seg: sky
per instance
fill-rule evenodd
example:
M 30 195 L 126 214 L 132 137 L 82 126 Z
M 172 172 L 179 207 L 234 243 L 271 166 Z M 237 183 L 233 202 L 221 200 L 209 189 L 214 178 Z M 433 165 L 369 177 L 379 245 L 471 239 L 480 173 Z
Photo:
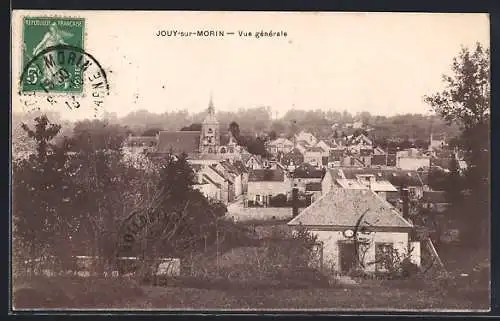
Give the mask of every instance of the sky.
M 459 53 L 461 46 L 472 47 L 477 41 L 489 47 L 489 19 L 487 14 L 371 13 L 344 13 L 194 12 L 70 11 L 14 11 L 13 22 L 12 61 L 13 111 L 23 110 L 21 97 L 17 95 L 20 67 L 23 16 L 68 16 L 85 18 L 86 30 L 84 49 L 96 58 L 108 74 L 110 92 L 101 109 L 123 116 L 132 111 L 143 109 L 157 113 L 186 109 L 192 112 L 200 112 L 206 108 L 211 94 L 217 110 L 227 111 L 251 107 L 270 106 L 274 115 L 282 116 L 289 109 L 349 111 L 354 114 L 363 111 L 386 116 L 407 113 L 428 113 L 430 109 L 423 101 L 423 96 L 442 89 L 441 74 L 449 73 L 453 57 Z M 222 30 L 227 34 L 223 37 L 156 37 L 159 30 L 170 31 Z M 48 107 L 60 111 L 65 119 L 78 119 L 95 115 L 92 108 L 83 106 L 76 111 L 68 109 L 62 104 Z M 240 37 L 237 31 L 266 31 L 287 32 L 287 37 Z M 236 35 L 227 35 L 232 30 Z

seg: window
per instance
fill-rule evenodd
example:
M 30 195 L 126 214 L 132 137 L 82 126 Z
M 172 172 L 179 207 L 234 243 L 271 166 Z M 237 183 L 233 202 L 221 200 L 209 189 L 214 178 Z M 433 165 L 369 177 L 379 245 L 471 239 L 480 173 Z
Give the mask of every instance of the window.
M 213 149 L 211 147 L 208 149 L 208 153 L 213 153 Z
M 229 148 L 229 153 L 234 153 L 234 148 L 232 147 Z
M 390 270 L 392 263 L 393 255 L 392 257 L 393 251 L 393 244 L 391 243 L 376 243 L 375 248 L 375 250 L 376 270 L 380 272 L 387 272 Z
M 209 128 L 208 131 L 209 134 L 212 134 L 213 133 L 213 129 L 211 128 Z
M 226 150 L 223 146 L 220 151 L 222 153 L 226 153 Z

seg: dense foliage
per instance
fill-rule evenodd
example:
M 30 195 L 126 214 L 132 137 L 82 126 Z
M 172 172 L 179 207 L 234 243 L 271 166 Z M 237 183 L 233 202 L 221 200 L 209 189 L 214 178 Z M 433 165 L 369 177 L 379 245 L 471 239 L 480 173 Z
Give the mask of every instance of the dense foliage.
M 34 142 L 36 152 L 26 158 L 15 161 L 13 165 L 13 202 L 14 240 L 18 262 L 55 257 L 55 263 L 71 265 L 71 255 L 87 255 L 99 257 L 95 268 L 100 269 L 115 263 L 118 247 L 123 221 L 135 212 L 154 206 L 158 199 L 158 205 L 167 215 L 150 231 L 160 233 L 161 237 L 156 237 L 153 243 L 147 234 L 136 242 L 140 251 L 131 254 L 142 256 L 154 253 L 170 256 L 179 254 L 188 248 L 194 250 L 204 241 L 214 242 L 217 219 L 224 215 L 226 208 L 221 204 L 209 201 L 198 191 L 193 189 L 194 175 L 184 156 L 157 162 L 135 155 L 125 154 L 122 145 L 127 133 L 126 128 L 98 120 L 77 122 L 71 139 L 66 139 L 60 144 L 55 144 L 54 139 L 59 133 L 61 126 L 50 122 L 47 116 L 43 115 L 35 118 L 33 129 L 26 124 L 21 125 L 25 135 Z M 155 249 L 159 246 L 161 251 Z
M 472 242 L 479 242 L 486 241 L 489 236 L 490 204 L 490 182 L 489 178 L 490 166 L 490 141 L 489 137 L 490 117 L 490 51 L 478 43 L 474 49 L 462 48 L 458 56 L 453 59 L 452 74 L 443 76 L 446 88 L 441 92 L 425 97 L 425 99 L 448 123 L 460 126 L 461 134 L 459 138 L 455 143 L 465 151 L 465 159 L 469 165 L 466 174 L 466 184 L 469 197 L 465 198 L 456 197 L 456 216 L 462 218 L 465 227 L 463 231 L 469 231 L 468 239 Z

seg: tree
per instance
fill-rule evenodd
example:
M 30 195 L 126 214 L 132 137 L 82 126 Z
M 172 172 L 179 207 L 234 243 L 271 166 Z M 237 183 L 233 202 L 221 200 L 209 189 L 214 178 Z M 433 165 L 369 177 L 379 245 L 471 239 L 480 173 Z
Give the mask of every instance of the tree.
M 157 135 L 163 129 L 159 128 L 150 128 L 146 130 L 142 133 L 142 136 L 153 137 Z
M 95 119 L 93 120 L 85 120 L 76 123 L 73 130 L 72 145 L 73 143 L 73 151 L 80 152 L 92 152 L 98 150 L 111 150 L 118 151 L 120 150 L 127 135 L 128 129 L 122 126 L 114 124 L 110 124 L 106 121 Z
M 49 255 L 56 255 L 61 258 L 68 254 L 67 244 L 73 228 L 74 218 L 72 214 L 72 198 L 75 193 L 75 188 L 68 170 L 68 151 L 69 147 L 67 143 L 57 146 L 52 143 L 53 138 L 57 135 L 60 129 L 60 125 L 51 123 L 46 115 L 35 117 L 35 128 L 31 129 L 24 123 L 22 127 L 28 137 L 35 141 L 37 153 L 29 158 L 13 162 L 13 217 L 15 234 L 14 241 L 22 244 L 26 251 L 26 258 L 33 259 L 43 258 Z
M 194 182 L 194 173 L 187 160 L 187 156 L 183 154 L 176 157 L 167 156 L 160 165 L 159 181 L 153 196 L 147 203 L 143 203 L 132 210 L 130 214 L 122 221 L 125 225 L 136 220 L 135 216 L 146 215 L 148 223 L 141 230 L 135 232 L 135 242 L 132 246 L 125 249 L 128 253 L 122 253 L 122 255 L 139 255 L 144 259 L 139 272 L 140 277 L 151 272 L 151 266 L 155 266 L 154 262 L 159 256 L 168 257 L 181 257 L 186 258 L 189 254 L 202 249 L 206 244 L 210 245 L 216 242 L 220 224 L 219 220 L 224 216 L 227 210 L 222 203 L 209 200 L 197 190 L 193 188 Z M 156 218 L 152 224 L 152 218 Z
M 239 143 L 240 135 L 240 129 L 238 123 L 234 121 L 232 121 L 229 125 L 229 130 L 234 138 L 235 138 L 238 143 Z
M 477 43 L 475 49 L 462 48 L 458 56 L 453 59 L 452 76 L 444 75 L 443 80 L 447 87 L 443 91 L 424 98 L 427 103 L 442 117 L 449 123 L 455 123 L 459 125 L 462 132 L 461 138 L 465 152 L 465 158 L 468 164 L 468 169 L 466 174 L 467 182 L 471 189 L 471 197 L 468 202 L 469 206 L 465 213 L 468 231 L 472 234 L 470 240 L 479 240 L 477 234 L 487 237 L 489 226 L 489 173 L 490 169 L 489 158 L 490 91 L 490 50 Z
M 38 161 L 41 163 L 44 163 L 46 159 L 49 146 L 49 142 L 58 134 L 62 125 L 50 123 L 48 117 L 45 115 L 43 115 L 35 118 L 36 125 L 34 130 L 30 129 L 27 124 L 23 123 L 21 126 L 26 133 L 28 137 L 34 140 L 37 144 L 37 149 L 36 147 Z

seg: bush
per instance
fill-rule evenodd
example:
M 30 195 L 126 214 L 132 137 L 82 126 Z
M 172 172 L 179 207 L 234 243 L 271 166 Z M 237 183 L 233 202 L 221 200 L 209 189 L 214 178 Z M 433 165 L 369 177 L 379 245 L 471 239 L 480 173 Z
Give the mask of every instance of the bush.
M 408 258 L 406 258 L 402 261 L 401 266 L 401 274 L 403 278 L 406 278 L 415 276 L 419 274 L 420 270 L 418 266 L 416 264 L 412 263 L 410 259 Z
M 278 194 L 270 199 L 269 205 L 272 207 L 285 207 L 288 205 L 287 202 L 287 196 L 284 194 Z

